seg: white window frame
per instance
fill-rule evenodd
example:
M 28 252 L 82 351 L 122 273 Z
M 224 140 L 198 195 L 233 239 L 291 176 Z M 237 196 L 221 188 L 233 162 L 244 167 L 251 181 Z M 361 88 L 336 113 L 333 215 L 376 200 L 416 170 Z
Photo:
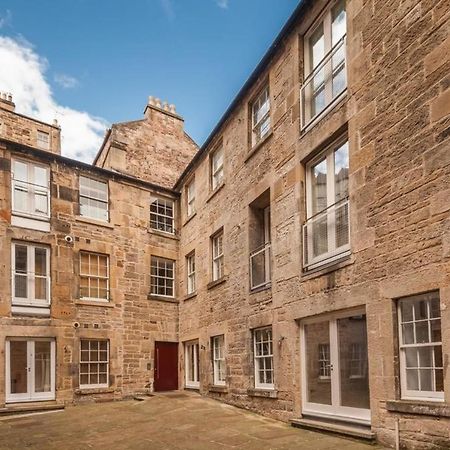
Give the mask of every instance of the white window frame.
M 254 100 L 251 105 L 252 134 L 252 147 L 253 147 L 260 143 L 266 137 L 270 134 L 271 130 L 271 121 L 270 112 L 271 108 L 269 83 L 267 83 L 260 91 L 256 98 Z M 259 113 L 263 107 L 268 102 L 268 107 L 266 112 L 262 116 L 258 118 Z M 261 124 L 265 123 L 266 120 L 268 120 L 268 126 L 263 134 L 261 131 Z
M 211 185 L 213 192 L 217 189 L 223 184 L 224 180 L 224 154 L 223 145 L 218 146 L 211 154 L 211 160 L 210 164 L 211 168 Z
M 175 203 L 172 199 L 160 197 L 153 197 L 150 206 L 150 227 L 151 229 L 159 232 L 168 234 L 173 235 L 175 234 Z M 171 208 L 172 214 L 168 214 Z M 156 208 L 157 209 L 152 211 L 152 208 Z M 161 208 L 164 212 L 160 212 Z
M 332 86 L 333 79 L 328 66 L 324 68 L 325 73 L 324 90 L 325 90 L 326 102 L 324 109 L 314 115 L 311 112 L 311 104 L 301 101 L 301 129 L 305 129 L 315 123 L 328 113 L 347 93 L 347 85 L 348 81 L 347 70 L 346 45 L 347 23 L 346 26 L 346 33 L 339 41 L 332 45 L 332 12 L 335 7 L 341 0 L 332 0 L 323 13 L 316 20 L 313 25 L 304 36 L 304 82 L 316 71 L 321 67 L 328 58 L 332 57 L 334 53 L 340 46 L 344 46 L 344 72 L 346 85 L 342 92 L 337 95 L 333 99 Z M 315 67 L 311 67 L 310 40 L 313 35 L 320 26 L 323 26 L 324 46 L 324 58 Z M 347 1 L 344 0 L 344 8 L 347 15 Z M 302 119 L 307 112 L 309 117 L 307 120 Z M 303 85 L 302 89 L 307 86 Z
M 170 259 L 154 255 L 151 255 L 151 295 L 157 297 L 174 298 L 175 296 L 175 261 Z M 163 261 L 165 264 L 172 263 L 172 277 L 168 276 L 163 276 L 159 275 L 160 265 Z M 164 280 L 164 289 L 167 293 L 167 289 L 171 287 L 172 291 L 172 295 L 162 294 L 158 294 L 159 287 L 163 287 L 158 284 L 158 281 Z M 153 269 L 156 269 L 156 275 L 152 273 Z M 167 272 L 167 266 L 163 269 Z
M 48 220 L 50 217 L 50 170 L 48 166 L 31 161 L 25 160 L 18 158 L 12 158 L 12 190 L 11 194 L 12 200 L 12 215 L 27 217 L 38 220 Z M 27 211 L 16 210 L 17 207 L 15 199 L 15 190 L 21 190 L 27 193 Z M 34 168 L 37 167 L 46 170 L 47 186 L 36 185 L 34 182 Z M 47 201 L 47 213 L 42 213 L 36 212 L 35 201 L 35 195 L 38 193 L 42 195 L 46 195 Z M 16 162 L 27 166 L 27 182 L 22 181 L 15 179 L 15 164 Z
M 224 335 L 213 336 L 211 340 L 212 342 L 213 373 L 213 382 L 215 386 L 223 386 L 226 384 L 225 359 L 225 342 Z
M 196 275 L 195 262 L 196 264 L 195 257 L 196 257 L 195 252 L 192 252 L 186 256 L 186 262 L 187 290 L 187 295 L 194 294 L 196 291 Z
M 442 337 L 440 342 L 431 341 L 431 322 L 439 320 L 442 334 L 442 327 L 441 316 L 432 319 L 430 314 L 432 301 L 437 299 L 440 307 L 439 293 L 435 292 L 432 293 L 422 294 L 399 299 L 397 303 L 400 363 L 401 398 L 407 400 L 438 401 L 444 401 L 444 391 L 432 391 L 410 390 L 407 388 L 406 363 L 406 349 L 419 349 L 425 347 L 440 347 L 442 355 L 441 357 L 442 361 L 444 357 L 442 350 Z M 428 333 L 430 337 L 430 342 L 423 343 L 403 344 L 403 334 L 402 325 L 411 324 L 412 322 L 414 339 L 416 339 L 416 324 L 422 322 L 428 322 Z M 413 321 L 403 321 L 401 307 L 402 303 L 412 302 L 415 300 L 423 300 L 427 302 L 427 319 L 415 319 L 415 308 L 412 308 L 413 314 Z M 436 368 L 442 370 L 442 367 L 435 367 L 435 355 L 433 351 L 433 368 L 433 375 Z M 417 353 L 418 363 L 418 369 L 425 368 L 420 366 L 420 357 Z M 420 371 L 418 376 L 419 390 L 420 388 Z M 434 385 L 434 377 L 432 382 Z
M 18 306 L 48 308 L 51 302 L 51 293 L 50 248 L 46 246 L 20 241 L 13 241 L 11 254 L 12 282 L 12 306 Z M 27 288 L 27 297 L 15 297 L 15 281 L 16 275 L 21 276 L 25 275 L 16 271 L 16 260 L 15 256 L 16 246 L 22 246 L 27 248 L 27 272 L 26 276 Z M 46 251 L 46 275 L 37 277 L 46 279 L 46 287 L 47 299 L 43 300 L 36 300 L 35 295 L 35 279 L 37 278 L 35 274 L 35 249 L 41 249 Z
M 80 272 L 80 283 L 79 287 L 80 291 L 80 299 L 85 300 L 100 302 L 109 302 L 110 298 L 110 261 L 108 255 L 92 252 L 82 250 L 80 253 L 80 266 L 79 264 Z M 107 292 L 106 294 L 106 298 L 96 297 L 89 296 L 85 297 L 81 295 L 81 278 L 88 278 L 88 289 L 91 294 L 91 288 L 90 284 L 92 279 L 99 280 L 106 280 L 106 288 Z M 89 259 L 89 272 L 90 270 L 90 262 L 92 257 L 102 258 L 106 258 L 106 276 L 96 275 L 89 273 L 87 274 L 82 272 L 82 266 L 81 262 L 83 254 L 88 255 Z
M 199 341 L 191 341 L 189 342 L 185 342 L 184 346 L 185 366 L 185 387 L 188 388 L 198 389 L 200 385 L 199 378 Z M 192 355 L 193 367 L 192 366 L 193 372 L 192 374 L 189 365 L 191 361 L 191 357 Z
M 195 178 L 194 178 L 187 184 L 186 189 L 186 201 L 187 213 L 187 217 L 190 217 L 194 215 L 196 211 L 195 208 L 195 201 L 196 197 L 195 186 Z
M 253 329 L 253 340 L 254 362 L 254 366 L 255 388 L 259 389 L 272 390 L 274 389 L 274 376 L 275 372 L 274 368 L 273 345 L 273 334 L 272 327 L 261 327 L 263 328 Z M 272 383 L 261 382 L 259 376 L 260 369 L 265 373 L 268 372 L 272 372 Z M 263 343 L 268 343 L 271 350 L 265 354 L 258 352 L 258 344 L 261 344 L 261 349 Z M 259 339 L 258 336 L 262 336 L 262 332 L 270 332 L 270 339 L 266 341 Z M 271 365 L 272 369 L 267 369 L 265 366 L 265 359 L 270 357 L 271 361 Z M 266 375 L 263 376 L 266 378 Z
M 50 133 L 41 130 L 37 130 L 36 139 L 37 146 L 41 149 L 48 150 L 50 149 L 50 145 L 51 137 Z M 45 136 L 46 138 L 43 137 Z
M 79 192 L 80 216 L 102 222 L 109 222 L 110 217 L 109 210 L 109 186 L 108 182 L 89 177 L 80 174 L 79 179 Z M 105 209 L 97 208 L 98 210 L 106 212 L 106 219 L 104 219 L 86 214 L 82 212 L 81 198 L 83 198 L 104 204 L 106 207 Z M 82 194 L 83 180 L 93 181 L 100 184 L 105 186 L 106 200 L 101 198 Z
M 223 229 L 222 229 L 216 233 L 211 237 L 212 249 L 212 281 L 216 281 L 221 279 L 224 275 L 224 261 L 223 244 L 223 240 L 224 236 Z
M 86 389 L 109 388 L 109 379 L 110 349 L 109 340 L 105 339 L 98 339 L 82 338 L 79 343 L 80 347 L 79 360 L 79 385 L 80 389 Z M 106 377 L 106 383 L 102 383 L 92 384 L 93 383 L 83 384 L 81 382 L 81 376 L 86 373 L 81 373 L 81 364 L 88 364 L 89 367 L 94 364 L 106 364 L 106 370 L 107 368 Z M 107 346 L 107 360 L 100 360 L 100 342 L 106 342 Z M 98 361 L 90 360 L 91 348 L 91 342 L 97 343 Z M 82 352 L 87 350 L 82 350 L 82 344 L 83 340 L 89 342 L 89 350 L 86 352 L 89 356 L 89 360 L 82 360 Z M 96 372 L 99 374 L 101 372 Z M 104 372 L 101 373 L 104 374 Z

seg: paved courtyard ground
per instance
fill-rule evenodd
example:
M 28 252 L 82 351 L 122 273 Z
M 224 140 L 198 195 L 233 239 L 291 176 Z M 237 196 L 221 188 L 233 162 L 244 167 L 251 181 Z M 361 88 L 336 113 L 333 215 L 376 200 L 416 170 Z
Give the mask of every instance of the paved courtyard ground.
M 0 450 L 33 449 L 51 450 L 58 449 L 84 450 L 89 449 L 116 450 L 123 449 L 144 450 L 194 449 L 198 450 L 233 449 L 259 450 L 268 449 L 294 449 L 317 450 L 334 449 L 357 450 L 373 450 L 381 448 L 353 440 L 336 437 L 325 434 L 302 430 L 228 405 L 190 393 L 177 392 L 156 395 L 143 401 L 134 400 L 117 402 L 82 405 L 68 408 L 64 411 L 23 417 L 5 418 L 0 419 Z

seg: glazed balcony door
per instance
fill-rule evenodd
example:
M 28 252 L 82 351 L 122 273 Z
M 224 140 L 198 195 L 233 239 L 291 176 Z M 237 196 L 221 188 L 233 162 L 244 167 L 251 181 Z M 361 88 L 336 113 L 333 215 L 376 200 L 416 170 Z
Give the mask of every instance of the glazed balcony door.
M 364 424 L 370 424 L 369 384 L 368 380 L 366 315 L 362 312 L 350 315 L 337 315 L 326 320 L 311 320 L 302 324 L 302 360 L 303 414 L 336 419 L 349 420 Z
M 55 397 L 55 340 L 41 339 L 29 340 L 16 338 L 6 341 L 6 402 L 20 402 L 46 400 L 53 400 Z

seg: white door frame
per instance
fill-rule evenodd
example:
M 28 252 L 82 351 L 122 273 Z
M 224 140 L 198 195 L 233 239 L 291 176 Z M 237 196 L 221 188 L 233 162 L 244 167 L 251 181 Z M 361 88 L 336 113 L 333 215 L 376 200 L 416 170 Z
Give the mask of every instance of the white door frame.
M 302 400 L 302 413 L 335 420 L 338 419 L 350 421 L 361 424 L 370 425 L 371 421 L 371 410 L 367 409 L 341 406 L 340 389 L 340 369 L 337 320 L 343 318 L 361 314 L 366 315 L 365 309 L 358 309 L 344 312 L 343 311 L 303 320 L 300 325 L 301 372 Z M 331 374 L 331 405 L 308 402 L 308 388 L 306 348 L 306 334 L 305 325 L 320 322 L 327 322 L 329 327 L 330 363 L 332 367 Z
M 56 358 L 55 339 L 49 338 L 41 338 L 20 337 L 16 338 L 7 338 L 5 343 L 6 391 L 6 403 L 44 401 L 55 399 L 55 378 Z M 11 393 L 11 369 L 10 365 L 11 359 L 10 342 L 21 341 L 27 343 L 27 392 L 18 394 Z M 50 392 L 35 392 L 35 342 L 42 341 L 50 342 Z

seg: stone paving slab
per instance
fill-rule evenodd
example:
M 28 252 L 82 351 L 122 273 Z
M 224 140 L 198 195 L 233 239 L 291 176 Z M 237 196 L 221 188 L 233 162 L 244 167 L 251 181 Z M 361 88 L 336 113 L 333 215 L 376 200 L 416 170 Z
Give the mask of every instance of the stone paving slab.
M 287 450 L 291 449 L 320 450 L 378 450 L 382 448 L 355 440 L 337 437 L 326 434 L 294 428 L 286 424 L 276 421 L 191 393 L 181 395 L 173 394 L 159 394 L 142 401 L 135 400 L 96 404 L 92 403 L 78 406 L 68 407 L 65 411 L 24 417 L 11 417 L 0 420 L 0 450 L 18 450 L 31 449 L 54 450 L 78 450 L 95 449 L 118 450 L 217 450 L 237 449 L 242 450 Z

